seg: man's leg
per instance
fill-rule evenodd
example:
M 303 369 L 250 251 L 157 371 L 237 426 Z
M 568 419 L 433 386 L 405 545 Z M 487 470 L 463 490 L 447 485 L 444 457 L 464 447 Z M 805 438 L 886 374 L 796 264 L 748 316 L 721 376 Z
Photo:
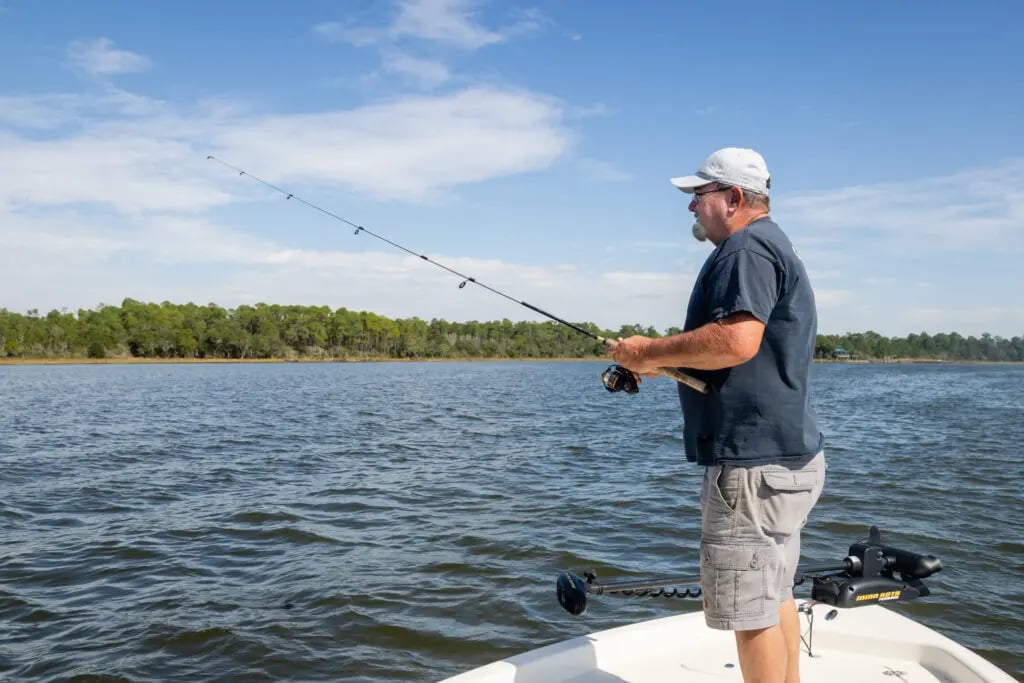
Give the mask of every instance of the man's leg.
M 787 660 L 788 646 L 781 624 L 762 629 L 735 632 L 739 660 L 745 683 L 788 683 L 787 676 L 788 664 Z
M 799 683 L 800 679 L 799 669 L 800 659 L 800 623 L 795 600 L 791 599 L 780 603 L 779 608 L 780 626 L 784 636 L 787 655 L 786 683 Z
M 738 656 L 745 683 L 799 683 L 800 637 L 798 616 L 792 590 L 800 549 L 800 531 L 819 496 L 824 482 L 824 454 L 819 454 L 806 462 L 792 465 L 776 464 L 752 468 L 706 467 L 702 489 L 701 586 L 704 596 L 705 620 L 710 628 L 735 629 L 744 625 L 757 626 L 778 619 L 777 623 L 766 627 L 735 631 Z M 769 544 L 776 543 L 774 551 L 769 548 L 765 565 L 759 548 L 758 533 Z M 737 606 L 750 607 L 763 600 L 765 611 L 738 614 Z M 749 562 L 750 570 L 738 571 L 738 559 Z
M 782 559 L 780 581 L 773 592 L 778 596 L 778 624 L 755 631 L 737 631 L 736 636 L 739 659 L 746 683 L 799 683 L 800 647 L 800 624 L 792 589 L 800 553 L 800 532 L 823 487 L 825 470 L 824 455 L 819 453 L 797 472 L 787 467 L 784 474 L 795 477 L 800 474 L 802 485 L 792 491 L 783 488 L 777 477 L 774 481 L 781 486 L 766 496 L 758 495 L 763 503 L 758 515 L 761 529 L 772 536 L 779 545 L 777 555 Z M 783 468 L 764 467 L 763 471 L 777 472 Z M 809 490 L 802 488 L 811 482 Z M 767 484 L 770 475 L 765 474 Z
M 735 631 L 740 664 L 745 683 L 799 683 L 799 659 L 800 637 L 799 620 L 795 600 L 789 600 L 779 604 L 779 624 L 768 628 L 750 631 Z

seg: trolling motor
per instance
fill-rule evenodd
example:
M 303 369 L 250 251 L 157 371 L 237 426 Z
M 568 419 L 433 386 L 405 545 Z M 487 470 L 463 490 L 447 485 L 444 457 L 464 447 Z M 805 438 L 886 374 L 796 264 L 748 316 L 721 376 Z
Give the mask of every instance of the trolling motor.
M 843 608 L 856 607 L 890 601 L 905 601 L 929 595 L 930 591 L 921 580 L 941 570 L 942 562 L 933 555 L 923 555 L 883 545 L 878 527 L 871 526 L 867 540 L 855 543 L 849 547 L 849 555 L 838 562 L 809 564 L 798 567 L 794 585 L 802 584 L 809 575 L 813 578 L 811 600 Z M 634 596 L 696 598 L 701 596 L 700 589 L 682 589 L 670 587 L 699 584 L 700 575 L 662 579 L 601 583 L 593 571 L 584 572 L 585 579 L 567 571 L 560 574 L 556 583 L 556 594 L 559 604 L 572 615 L 581 615 L 587 610 L 587 595 L 611 593 Z

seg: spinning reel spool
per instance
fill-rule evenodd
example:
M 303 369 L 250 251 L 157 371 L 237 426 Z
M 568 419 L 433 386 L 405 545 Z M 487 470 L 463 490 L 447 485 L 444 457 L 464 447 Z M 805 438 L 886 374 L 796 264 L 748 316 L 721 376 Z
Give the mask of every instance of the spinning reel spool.
M 601 380 L 606 389 L 610 392 L 617 392 L 624 391 L 628 394 L 636 394 L 639 390 L 638 381 L 636 375 L 621 365 L 614 364 L 608 367 L 601 375 Z

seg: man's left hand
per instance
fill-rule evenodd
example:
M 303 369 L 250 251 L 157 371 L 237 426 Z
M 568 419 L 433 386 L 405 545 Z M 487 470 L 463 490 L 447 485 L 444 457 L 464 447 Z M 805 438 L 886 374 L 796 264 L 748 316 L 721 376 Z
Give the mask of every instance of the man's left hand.
M 636 335 L 625 339 L 620 339 L 609 344 L 606 354 L 611 357 L 620 365 L 639 375 L 651 377 L 658 375 L 658 364 L 649 360 L 653 339 L 645 336 Z

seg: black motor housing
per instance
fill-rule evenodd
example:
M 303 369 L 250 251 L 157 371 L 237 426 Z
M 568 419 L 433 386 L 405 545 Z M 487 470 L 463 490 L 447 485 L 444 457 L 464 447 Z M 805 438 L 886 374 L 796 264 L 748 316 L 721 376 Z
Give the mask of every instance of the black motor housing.
M 942 569 L 942 561 L 931 555 L 923 555 L 883 545 L 878 527 L 871 526 L 868 540 L 851 545 L 846 560 L 847 570 L 840 573 L 815 577 L 812 588 L 812 600 L 842 607 L 854 607 L 890 601 L 904 601 L 929 595 L 929 590 L 920 579 L 928 577 Z
M 904 601 L 928 595 L 929 591 L 923 583 L 916 579 L 904 582 L 886 576 L 864 577 L 852 577 L 844 573 L 814 578 L 811 595 L 812 600 L 845 608 L 856 607 L 890 601 Z
M 558 601 L 564 609 L 574 615 L 580 615 L 586 612 L 588 586 L 580 577 L 567 571 L 560 574 L 556 583 L 556 593 Z

